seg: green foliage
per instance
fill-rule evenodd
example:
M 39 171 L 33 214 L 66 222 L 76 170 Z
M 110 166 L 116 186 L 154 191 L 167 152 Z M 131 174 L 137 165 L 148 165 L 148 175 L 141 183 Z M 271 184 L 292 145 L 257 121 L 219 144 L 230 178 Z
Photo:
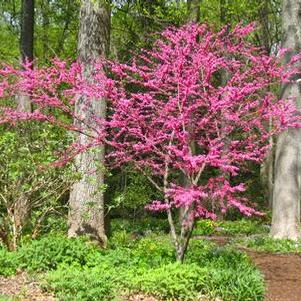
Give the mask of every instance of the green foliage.
M 264 289 L 262 276 L 256 269 L 246 255 L 230 248 L 219 248 L 210 242 L 193 240 L 184 265 L 174 262 L 175 258 L 170 240 L 166 237 L 149 236 L 132 242 L 130 246 L 128 245 L 93 253 L 84 266 L 63 264 L 46 275 L 43 282 L 43 287 L 47 290 L 54 291 L 59 300 L 74 300 L 75 296 L 79 300 L 118 300 L 119 296 L 137 293 L 141 293 L 153 295 L 164 300 L 196 300 L 200 294 L 215 297 L 219 296 L 224 300 L 262 300 Z
M 167 220 L 166 219 L 149 217 L 142 217 L 144 218 L 139 218 L 131 220 L 125 219 L 116 218 L 111 221 L 112 232 L 121 231 L 125 231 L 130 233 L 134 233 L 141 234 L 149 232 L 154 232 L 158 233 L 162 232 L 167 233 L 169 232 L 169 225 Z
M 174 249 L 169 237 L 163 236 L 152 235 L 141 239 L 136 242 L 132 250 L 132 255 L 134 259 L 139 262 L 137 264 L 151 267 L 163 265 L 175 261 Z
M 116 289 L 116 281 L 120 279 L 115 276 L 119 274 L 112 269 L 101 269 L 105 267 L 89 268 L 82 268 L 71 266 L 66 266 L 62 265 L 58 270 L 48 273 L 42 285 L 43 288 L 55 292 L 56 296 L 59 300 L 69 301 L 74 300 L 96 301 L 97 300 L 113 300 L 114 292 Z
M 197 300 L 200 295 L 219 297 L 226 301 L 235 300 L 239 301 L 254 300 L 262 300 L 264 290 L 262 277 L 251 262 L 247 255 L 230 248 L 221 248 L 205 240 L 192 240 L 184 265 L 175 262 L 175 257 L 170 239 L 166 236 L 157 236 L 153 234 L 139 239 L 133 239 L 124 245 L 122 241 L 112 249 L 99 250 L 83 239 L 68 239 L 60 235 L 50 235 L 37 240 L 30 241 L 22 246 L 17 252 L 8 252 L 2 249 L 0 251 L 0 274 L 9 275 L 14 273 L 17 269 L 25 269 L 29 271 L 47 271 L 47 274 L 40 274 L 41 285 L 46 290 L 54 292 L 58 300 L 120 300 L 121 296 L 125 296 L 137 293 L 149 294 L 165 300 Z
M 0 301 L 19 301 L 19 299 L 17 298 L 13 298 L 6 296 L 0 295 Z
M 112 236 L 110 237 L 109 244 L 110 248 L 115 249 L 116 249 L 122 246 L 126 247 L 130 247 L 133 243 L 134 236 L 125 230 L 120 230 L 118 231 L 114 231 Z
M 19 124 L 18 127 L 10 128 L 3 126 L 0 127 L 0 151 L 2 155 L 0 158 L 0 164 L 1 168 L 0 173 L 0 230 L 5 234 L 6 238 L 4 242 L 10 248 L 16 248 L 22 235 L 35 235 L 48 231 L 54 218 L 57 222 L 57 215 L 65 215 L 66 209 L 64 198 L 72 180 L 72 175 L 69 167 L 60 169 L 54 168 L 49 164 L 58 158 L 53 154 L 55 150 L 63 148 L 68 140 L 65 131 L 46 124 L 39 125 L 33 121 L 26 124 Z
M 8 252 L 6 249 L 2 248 L 0 248 L 0 275 L 7 276 L 9 276 L 15 274 L 17 269 L 18 264 L 17 260 L 16 253 L 12 252 Z
M 297 241 L 290 240 L 286 239 L 273 239 L 272 237 L 264 236 L 254 236 L 256 237 L 252 237 L 242 238 L 235 241 L 235 244 L 241 246 L 254 249 L 254 250 L 259 251 L 275 253 L 301 253 L 301 240 Z
M 108 186 L 106 193 L 109 205 L 108 204 L 108 209 L 115 213 L 119 215 L 126 216 L 131 215 L 135 219 L 136 216 L 141 216 L 142 212 L 145 216 L 145 211 L 144 206 L 152 200 L 159 198 L 159 194 L 156 189 L 152 187 L 147 179 L 142 175 L 138 173 L 130 167 L 126 167 L 121 170 L 117 170 L 113 171 L 110 175 L 107 180 Z
M 165 300 L 173 300 L 177 299 L 182 300 L 196 300 L 198 295 L 203 292 L 206 285 L 205 281 L 207 270 L 206 268 L 202 268 L 196 264 L 187 264 L 172 263 L 150 270 L 145 270 L 143 274 L 135 277 L 131 281 L 131 287 L 133 291 L 140 292 L 156 296 Z
M 44 271 L 54 269 L 61 263 L 72 264 L 85 265 L 91 253 L 95 252 L 95 248 L 86 241 L 85 238 L 74 238 L 68 239 L 61 235 L 56 235 L 52 235 L 46 236 L 39 239 L 30 241 L 22 246 L 17 253 L 18 255 L 19 267 L 31 271 Z
M 260 223 L 260 220 L 244 219 L 233 221 L 219 221 L 205 220 L 201 220 L 197 222 L 194 230 L 194 235 L 245 235 L 256 234 L 267 233 L 269 229 L 267 226 Z
M 216 233 L 216 231 L 217 223 L 209 219 L 198 220 L 197 222 L 194 229 L 193 234 L 196 235 L 211 235 Z
M 113 30 L 111 36 L 112 51 L 111 55 L 120 60 L 123 61 L 130 59 L 130 54 L 142 48 L 146 48 L 152 44 L 156 36 L 155 34 L 170 25 L 179 25 L 184 23 L 186 19 L 186 3 L 182 1 L 175 2 L 171 1 L 151 0 L 153 1 L 113 1 L 112 16 L 112 26 Z

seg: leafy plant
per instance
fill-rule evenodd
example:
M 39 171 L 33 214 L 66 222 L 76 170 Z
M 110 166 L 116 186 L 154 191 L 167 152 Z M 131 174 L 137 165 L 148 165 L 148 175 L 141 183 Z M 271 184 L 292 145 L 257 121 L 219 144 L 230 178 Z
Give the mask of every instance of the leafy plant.
M 262 236 L 258 236 L 243 238 L 234 241 L 235 244 L 239 246 L 243 246 L 249 248 L 259 251 L 275 253 L 300 253 L 301 251 L 301 240 L 297 241 L 295 241 L 287 239 L 275 239 L 271 237 L 267 236 L 264 236 L 260 235 Z
M 193 230 L 194 235 L 243 235 L 260 234 L 269 232 L 269 228 L 267 225 L 263 225 L 260 220 L 248 219 L 241 219 L 233 221 L 226 221 L 228 220 L 220 221 L 214 221 L 207 219 L 203 220 L 197 221 L 194 231 Z
M 0 247 L 0 275 L 7 276 L 9 276 L 15 274 L 16 271 L 18 266 L 18 259 L 15 252 L 9 252 L 5 249 Z
M 71 264 L 85 265 L 90 255 L 96 251 L 95 247 L 91 245 L 83 238 L 72 238 L 68 239 L 62 235 L 58 235 L 52 234 L 39 239 L 30 241 L 24 244 L 17 252 L 19 264 L 19 267 L 31 271 L 44 271 L 57 268 L 58 265 L 62 263 Z
M 0 248 L 0 273 L 6 276 L 14 273 L 19 268 L 29 271 L 48 272 L 39 276 L 43 289 L 54 292 L 59 300 L 115 300 L 137 293 L 153 295 L 164 300 L 196 300 L 201 295 L 220 297 L 226 301 L 235 300 L 239 301 L 262 300 L 264 286 L 262 277 L 247 255 L 228 247 L 223 248 L 205 240 L 192 239 L 184 264 L 176 263 L 172 244 L 168 236 L 149 235 L 140 239 L 132 240 L 130 244 L 127 242 L 111 249 L 99 249 L 89 243 L 84 239 L 68 239 L 61 235 L 52 234 L 26 243 L 17 252 L 9 252 Z
M 213 243 L 203 240 L 192 240 L 186 260 L 182 265 L 175 262 L 172 245 L 168 237 L 156 237 L 152 235 L 117 248 L 104 250 L 90 254 L 84 267 L 77 264 L 66 265 L 66 263 L 59 265 L 57 269 L 47 273 L 43 281 L 44 289 L 54 291 L 59 300 L 74 300 L 75 296 L 79 300 L 119 300 L 123 296 L 139 293 L 155 296 L 164 300 L 196 300 L 201 294 L 213 297 L 220 297 L 225 301 L 229 300 L 246 301 L 263 299 L 264 287 L 262 276 L 253 265 L 247 255 L 233 249 L 216 247 Z

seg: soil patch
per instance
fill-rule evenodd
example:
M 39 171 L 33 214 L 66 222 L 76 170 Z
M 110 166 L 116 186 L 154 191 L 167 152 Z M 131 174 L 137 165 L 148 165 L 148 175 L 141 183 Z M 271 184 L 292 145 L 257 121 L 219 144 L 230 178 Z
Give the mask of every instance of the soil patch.
M 265 301 L 301 301 L 301 255 L 297 254 L 270 254 L 247 251 L 263 274 L 265 279 L 266 285 L 266 290 Z
M 265 301 L 301 301 L 301 254 L 277 254 L 258 252 L 245 248 L 240 248 L 240 250 L 247 253 L 253 260 L 264 276 L 266 286 Z M 231 237 L 223 237 L 213 236 L 211 237 L 205 237 L 220 245 L 224 245 L 228 243 Z
M 21 273 L 10 277 L 0 277 L 0 295 L 7 297 L 13 298 L 13 300 L 32 301 L 55 301 L 55 298 L 44 293 L 40 288 L 37 282 L 31 277 L 25 273 Z

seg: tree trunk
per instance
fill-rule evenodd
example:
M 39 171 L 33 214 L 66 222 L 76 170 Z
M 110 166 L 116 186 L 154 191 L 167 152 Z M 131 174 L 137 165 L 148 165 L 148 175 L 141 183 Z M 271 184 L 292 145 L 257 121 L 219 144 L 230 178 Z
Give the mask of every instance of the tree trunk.
M 267 204 L 270 209 L 272 209 L 273 196 L 274 174 L 274 146 L 268 153 L 265 159 L 261 165 L 260 172 L 260 179 L 264 192 L 265 199 L 267 200 Z M 261 33 L 259 37 L 262 45 L 264 48 L 267 55 L 271 54 L 272 45 L 271 30 L 271 25 L 269 19 L 269 0 L 265 0 L 259 4 L 259 10 Z M 271 119 L 269 123 L 269 128 L 271 129 L 273 125 Z M 274 142 L 272 136 L 269 141 L 273 146 Z
M 274 173 L 274 147 L 272 147 L 269 151 L 266 157 L 260 167 L 260 180 L 263 188 L 264 194 L 265 199 L 267 200 L 267 204 L 268 208 L 272 209 L 273 205 L 273 199 Z M 270 143 L 273 144 L 273 139 L 271 136 L 270 141 Z
M 20 43 L 21 65 L 22 69 L 24 64 L 33 63 L 34 31 L 34 0 L 22 0 L 21 15 L 21 28 Z M 13 234 L 12 240 L 13 242 L 10 248 L 14 250 L 16 249 L 22 234 L 23 228 L 30 216 L 31 211 L 30 200 L 26 195 L 22 195 L 21 197 L 15 200 L 14 209 L 8 213 L 11 219 L 12 224 Z M 32 106 L 30 97 L 24 93 L 19 93 L 21 94 L 16 95 L 17 111 L 22 112 L 32 112 Z M 19 135 L 22 135 L 22 130 L 18 127 Z
M 99 241 L 102 245 L 106 245 L 105 222 L 104 192 L 103 188 L 104 182 L 104 168 L 103 168 L 105 153 L 105 149 L 103 145 L 95 150 L 88 151 L 77 156 L 75 161 L 77 169 L 81 175 L 81 179 L 73 185 L 70 196 L 69 229 L 68 233 L 69 237 L 89 234 L 91 238 Z M 89 79 L 91 73 L 95 62 L 99 57 L 107 54 L 109 49 L 110 29 L 110 8 L 106 0 L 101 0 L 97 1 L 93 0 L 83 0 L 81 5 L 80 14 L 80 24 L 78 42 L 78 48 L 80 60 L 84 66 L 84 76 Z M 78 100 L 75 106 L 75 114 L 84 118 L 85 133 L 89 131 L 89 127 L 93 127 L 94 123 L 94 115 L 104 119 L 106 115 L 106 102 L 102 99 L 88 99 L 82 96 Z M 78 138 L 80 143 L 84 144 L 89 143 L 89 136 L 80 134 Z
M 200 4 L 201 0 L 187 0 L 187 7 L 188 21 L 191 22 L 198 23 L 200 20 Z M 188 178 L 183 174 L 180 179 L 181 183 L 186 187 L 190 186 L 191 184 Z M 179 224 L 181 225 L 183 222 L 183 217 L 184 213 L 187 208 L 179 208 Z M 196 145 L 194 141 L 192 141 L 191 146 L 193 152 L 196 152 Z
M 34 31 L 34 0 L 22 0 L 22 6 L 21 29 L 20 43 L 21 61 L 22 64 L 29 63 L 33 62 L 33 53 Z M 32 108 L 30 98 L 26 95 L 17 95 L 17 110 L 21 112 L 31 112 Z
M 187 0 L 187 6 L 188 18 L 189 22 L 191 22 L 198 23 L 200 20 L 200 4 L 201 0 Z
M 297 240 L 300 237 L 300 173 L 301 129 L 290 129 L 279 136 L 276 147 L 275 170 L 275 179 L 273 197 L 273 210 L 271 235 L 275 238 L 285 238 Z M 283 0 L 282 23 L 283 32 L 282 41 L 282 47 L 290 49 L 285 58 L 286 63 L 292 55 L 301 51 L 301 5 L 300 1 L 292 0 Z M 300 88 L 295 78 L 295 82 L 282 85 L 282 97 L 286 98 L 291 97 L 295 98 L 296 105 L 300 109 L 301 95 Z
M 42 55 L 44 60 L 46 61 L 48 57 L 49 43 L 49 38 L 50 30 L 49 32 L 50 19 L 49 21 L 50 12 L 49 1 L 41 1 L 41 10 L 42 16 L 41 14 L 42 20 L 41 19 L 42 31 L 42 35 L 41 37 L 42 41 L 42 45 L 43 53 Z

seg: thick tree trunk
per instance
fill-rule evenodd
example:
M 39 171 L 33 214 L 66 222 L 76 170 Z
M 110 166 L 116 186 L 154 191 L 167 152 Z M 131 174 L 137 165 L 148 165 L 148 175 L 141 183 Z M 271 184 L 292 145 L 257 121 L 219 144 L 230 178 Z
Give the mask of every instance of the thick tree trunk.
M 21 68 L 23 68 L 23 65 L 27 63 L 32 63 L 34 55 L 33 56 L 34 40 L 34 0 L 22 0 L 21 14 L 21 27 L 20 44 L 21 64 Z M 12 239 L 12 245 L 9 247 L 14 250 L 16 249 L 22 234 L 23 228 L 27 221 L 30 216 L 31 211 L 30 200 L 26 195 L 22 195 L 19 199 L 15 200 L 14 209 L 7 213 L 9 214 L 11 220 L 13 236 Z M 32 106 L 30 97 L 24 93 L 19 93 L 21 94 L 16 95 L 17 111 L 22 112 L 32 112 Z M 22 135 L 22 132 L 19 127 L 19 134 Z
M 188 19 L 191 23 L 192 22 L 198 23 L 200 20 L 200 8 L 201 0 L 187 0 L 187 5 Z
M 33 61 L 33 53 L 34 31 L 34 0 L 22 0 L 22 6 L 21 29 L 20 44 L 21 60 L 22 65 L 27 62 L 29 63 Z M 30 98 L 25 95 L 17 95 L 17 110 L 21 112 L 31 112 L 32 108 Z
M 23 62 L 27 60 L 32 61 L 33 59 L 33 50 L 34 28 L 34 0 L 22 0 L 22 11 L 21 28 L 21 32 L 20 47 L 22 59 Z
M 274 146 L 268 153 L 265 159 L 261 165 L 260 172 L 260 178 L 262 186 L 264 191 L 264 195 L 267 202 L 269 208 L 272 209 L 273 196 L 274 174 Z M 271 30 L 271 25 L 269 19 L 269 0 L 265 0 L 259 5 L 260 24 L 261 30 L 260 39 L 261 43 L 265 50 L 266 54 L 271 54 L 272 45 Z M 272 136 L 269 141 L 273 146 L 274 142 Z M 271 129 L 273 125 L 270 119 L 269 128 Z
M 300 173 L 301 135 L 301 129 L 290 129 L 280 135 L 277 142 L 275 164 L 275 179 L 273 197 L 273 210 L 271 235 L 276 238 L 280 238 L 297 239 L 301 237 L 300 232 Z M 287 53 L 285 61 L 288 61 L 290 57 L 301 50 L 301 2 L 294 0 L 283 0 L 282 23 L 283 30 L 282 45 L 283 48 L 292 49 Z M 291 97 L 295 98 L 296 105 L 300 108 L 301 96 L 300 87 L 294 78 L 294 83 L 285 84 L 282 88 L 282 97 L 286 98 Z
M 76 159 L 76 165 L 81 175 L 81 179 L 73 185 L 70 197 L 69 228 L 68 236 L 77 236 L 87 234 L 104 245 L 106 244 L 105 223 L 104 190 L 103 191 L 104 179 L 104 169 L 100 166 L 104 164 L 105 150 L 103 146 L 96 150 L 92 150 L 79 155 Z M 83 0 L 81 5 L 80 16 L 80 23 L 78 43 L 78 48 L 80 60 L 84 65 L 84 74 L 88 80 L 92 71 L 93 73 L 93 66 L 98 57 L 108 54 L 110 35 L 110 8 L 106 0 L 101 0 L 97 1 L 93 0 Z M 104 119 L 106 115 L 106 102 L 102 99 L 89 99 L 80 96 L 75 109 L 77 115 L 84 119 L 85 132 L 89 131 L 89 127 L 93 127 L 94 115 Z M 82 134 L 78 138 L 80 143 L 85 144 L 89 142 L 89 137 Z
M 274 149 L 272 148 L 268 153 L 265 159 L 261 165 L 260 168 L 260 179 L 264 192 L 264 196 L 267 201 L 267 206 L 271 209 L 272 209 L 273 199 L 274 175 Z M 272 137 L 270 143 L 273 144 L 273 140 Z

